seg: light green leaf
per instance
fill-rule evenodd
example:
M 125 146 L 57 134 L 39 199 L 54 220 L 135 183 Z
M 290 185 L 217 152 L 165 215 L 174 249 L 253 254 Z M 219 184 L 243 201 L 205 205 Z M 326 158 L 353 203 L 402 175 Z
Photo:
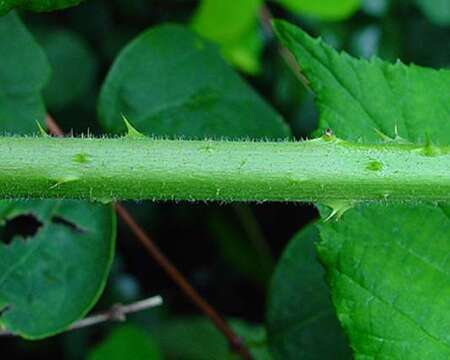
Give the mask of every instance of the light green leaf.
M 50 68 L 44 53 L 14 12 L 0 18 L 0 129 L 6 132 L 13 132 L 23 134 L 29 132 L 31 125 L 34 129 L 37 121 L 43 122 L 45 115 L 45 110 L 41 92 L 45 85 L 50 74 Z
M 225 58 L 227 59 L 239 69 L 251 75 L 256 75 L 260 73 L 261 69 L 261 62 L 260 58 L 264 45 L 261 32 L 256 24 L 255 26 L 245 33 L 235 42 L 221 48 Z
M 322 241 L 319 248 L 320 256 L 328 270 L 328 279 L 333 289 L 333 300 L 337 308 L 339 319 L 349 335 L 357 357 L 361 358 L 418 359 L 446 359 L 450 357 L 450 306 L 448 300 L 450 296 L 450 264 L 447 260 L 450 248 L 450 226 L 449 217 L 438 207 L 423 205 L 419 207 L 396 206 L 388 207 L 380 205 L 352 210 L 344 215 L 342 221 L 333 222 L 320 226 Z
M 407 66 L 401 63 L 390 64 L 375 58 L 368 60 L 358 60 L 345 53 L 339 53 L 319 39 L 313 39 L 294 26 L 283 22 L 275 22 L 275 28 L 281 40 L 293 53 L 316 95 L 316 99 L 320 112 L 320 133 L 330 127 L 338 137 L 355 141 L 361 140 L 370 143 L 383 141 L 377 130 L 392 138 L 396 136 L 395 131 L 396 127 L 400 137 L 418 143 L 424 143 L 428 137 L 435 143 L 443 145 L 450 143 L 450 70 L 434 70 L 413 65 Z
M 450 1 L 446 0 L 416 0 L 417 5 L 424 13 L 430 20 L 432 22 L 438 25 L 445 26 L 450 25 Z
M 254 74 L 260 70 L 259 57 L 263 42 L 262 34 L 260 34 L 257 27 L 259 12 L 262 0 L 241 0 L 238 7 L 235 3 L 226 0 L 202 0 L 192 20 L 192 28 L 203 37 L 220 45 L 223 54 L 230 62 L 242 70 Z
M 164 135 L 202 138 L 207 137 L 259 137 L 282 138 L 289 135 L 289 131 L 279 115 L 242 81 L 222 59 L 216 48 L 188 30 L 178 25 L 164 25 L 147 30 L 130 43 L 117 58 L 102 88 L 99 104 L 99 116 L 102 124 L 108 131 L 116 133 L 126 130 L 120 114 L 124 114 L 139 131 L 151 135 Z
M 382 358 L 399 359 L 448 358 L 450 354 L 449 320 L 447 315 L 450 310 L 447 299 L 450 292 L 449 269 L 446 259 L 450 249 L 450 223 L 448 208 L 422 204 L 414 207 L 373 205 L 349 210 L 338 223 L 330 222 L 321 225 L 320 256 L 326 267 L 338 316 L 348 334 L 357 358 Z M 450 71 L 428 69 L 412 65 L 408 67 L 400 63 L 393 65 L 374 59 L 370 61 L 357 60 L 344 53 L 338 53 L 320 41 L 312 39 L 300 30 L 288 24 L 276 22 L 277 31 L 284 44 L 293 52 L 316 94 L 321 113 L 320 128 L 330 127 L 339 137 L 367 142 L 390 141 L 386 135 L 398 141 L 424 142 L 429 141 L 445 145 L 450 144 Z M 374 129 L 385 135 L 377 135 Z
M 333 21 L 342 20 L 349 17 L 359 9 L 361 0 L 342 0 L 338 1 L 334 0 L 277 0 L 289 10 L 304 15 L 312 16 L 324 20 Z
M 46 29 L 38 32 L 38 40 L 43 47 L 47 55 L 53 71 L 49 82 L 44 91 L 44 95 L 46 104 L 52 111 L 57 111 L 87 96 L 90 90 L 94 85 L 96 81 L 98 66 L 95 56 L 84 39 L 74 32 L 69 30 L 59 29 Z
M 0 326 L 16 334 L 32 339 L 45 337 L 66 329 L 69 325 L 84 315 L 95 303 L 104 287 L 113 256 L 115 232 L 115 219 L 112 208 L 80 202 L 64 201 L 44 201 L 10 202 L 2 201 L 0 205 L 0 221 L 4 226 L 6 222 L 25 215 L 34 217 L 41 225 L 33 237 L 14 236 L 10 244 L 0 243 Z
M 135 360 L 162 360 L 163 358 L 157 344 L 152 338 L 152 337 L 141 329 L 132 325 L 127 325 L 114 329 L 107 339 L 101 343 L 89 353 L 88 360 L 122 360 L 126 359 Z
M 315 244 L 319 239 L 319 234 L 315 226 L 311 225 L 301 231 L 290 241 L 281 258 L 273 275 L 268 298 L 267 315 L 266 319 L 268 340 L 271 349 L 277 359 L 318 359 L 351 359 L 351 352 L 338 321 L 335 312 L 325 280 L 325 272 L 315 256 Z
M 77 5 L 84 0 L 0 0 L 0 15 L 6 14 L 9 11 L 15 8 L 26 10 L 39 11 L 37 12 L 45 11 L 49 11 L 61 9 Z

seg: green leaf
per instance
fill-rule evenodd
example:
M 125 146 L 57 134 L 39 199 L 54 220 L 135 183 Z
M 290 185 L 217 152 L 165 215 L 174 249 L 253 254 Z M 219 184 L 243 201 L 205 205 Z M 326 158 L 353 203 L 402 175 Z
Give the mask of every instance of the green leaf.
M 3 15 L 15 8 L 26 10 L 39 11 L 37 12 L 45 11 L 49 11 L 61 9 L 77 5 L 84 0 L 2 0 L 0 3 L 0 15 Z
M 333 289 L 333 300 L 337 308 L 339 318 L 350 337 L 357 357 L 364 358 L 416 359 L 446 359 L 450 357 L 450 340 L 449 336 L 450 310 L 448 299 L 450 295 L 450 264 L 447 260 L 450 247 L 450 224 L 448 214 L 438 207 L 423 205 L 419 207 L 396 206 L 388 207 L 381 205 L 352 210 L 345 214 L 342 221 L 320 225 L 321 236 L 323 240 L 319 247 L 320 256 L 328 270 L 328 279 Z
M 416 0 L 417 5 L 424 13 L 428 17 L 430 21 L 438 25 L 445 26 L 450 25 L 450 2 L 447 0 Z
M 35 339 L 51 335 L 66 329 L 70 324 L 84 316 L 92 307 L 103 290 L 112 260 L 115 241 L 115 217 L 111 205 L 106 206 L 74 201 L 40 201 L 20 202 L 0 201 L 0 208 L 0 310 L 0 327 L 27 338 Z M 47 80 L 49 68 L 45 55 L 15 14 L 12 13 L 0 18 L 0 130 L 14 133 L 31 134 L 39 132 L 35 120 L 44 121 L 45 113 L 41 92 Z M 35 236 L 23 238 L 17 234 L 8 245 L 2 241 L 7 239 L 10 227 L 25 216 L 27 220 L 36 219 L 40 225 Z M 22 226 L 18 225 L 18 232 L 23 231 Z
M 84 39 L 75 32 L 69 30 L 59 29 L 44 29 L 38 32 L 38 40 L 43 47 L 47 55 L 53 71 L 49 82 L 44 91 L 44 95 L 46 104 L 52 111 L 57 111 L 82 99 L 88 96 L 89 91 L 94 87 L 96 80 L 98 65 L 95 56 Z
M 202 0 L 196 12 L 192 21 L 192 27 L 205 37 L 220 43 L 227 43 L 232 42 L 241 35 L 247 31 L 255 24 L 260 6 L 263 0 L 242 0 L 238 6 L 226 0 Z
M 268 296 L 267 316 L 266 320 L 269 345 L 277 359 L 351 359 L 351 352 L 337 318 L 330 297 L 330 293 L 325 282 L 325 272 L 315 256 L 315 244 L 319 239 L 319 234 L 315 226 L 310 225 L 298 233 L 289 243 L 282 256 L 273 275 Z
M 228 346 L 226 340 L 208 319 L 197 317 L 185 317 L 167 321 L 160 325 L 152 332 L 152 336 L 156 339 L 164 354 L 169 358 L 185 360 L 194 360 L 223 359 L 224 353 L 226 357 L 229 353 Z
M 36 121 L 44 122 L 45 110 L 41 92 L 45 85 L 50 74 L 50 68 L 44 53 L 14 12 L 0 18 L 0 125 L 2 131 L 24 134 L 29 132 L 30 127 L 36 128 Z
M 114 329 L 107 339 L 101 343 L 89 353 L 88 360 L 121 360 L 125 359 L 136 360 L 158 360 L 163 359 L 157 344 L 151 337 L 151 336 L 138 327 L 131 325 L 127 325 Z
M 30 339 L 40 338 L 54 334 L 65 329 L 73 322 L 86 314 L 96 301 L 104 287 L 113 257 L 115 232 L 115 218 L 111 207 L 90 204 L 82 202 L 62 201 L 42 201 L 10 202 L 2 201 L 0 205 L 0 221 L 4 226 L 6 221 L 10 221 L 25 215 L 33 217 L 41 224 L 33 237 L 14 236 L 10 244 L 0 243 L 0 326 L 14 333 Z
M 217 245 L 220 254 L 223 259 L 241 274 L 264 288 L 266 287 L 274 266 L 272 257 L 266 245 L 266 241 L 260 231 L 259 226 L 255 219 L 251 209 L 243 205 L 237 205 L 233 207 L 236 217 L 239 218 L 239 223 L 229 214 L 219 211 L 212 212 L 208 222 L 208 226 L 211 231 L 211 236 Z
M 354 14 L 359 9 L 361 0 L 342 0 L 338 1 L 334 0 L 278 0 L 278 2 L 289 10 L 298 13 L 302 15 L 306 15 L 318 18 L 322 20 L 333 21 L 342 20 L 347 18 Z
M 231 352 L 228 344 L 225 338 L 208 319 L 199 317 L 180 317 L 173 320 L 169 320 L 155 328 L 151 335 L 156 339 L 164 354 L 169 358 L 184 360 L 224 360 L 239 359 L 237 355 Z M 255 359 L 262 360 L 268 360 L 271 358 L 267 348 L 265 329 L 257 325 L 251 325 L 239 320 L 231 320 L 230 325 L 237 334 L 243 338 L 247 347 Z
M 413 65 L 407 66 L 399 62 L 391 65 L 376 58 L 369 60 L 358 60 L 345 53 L 338 53 L 319 39 L 313 39 L 294 26 L 283 22 L 275 22 L 276 32 L 283 43 L 293 53 L 316 95 L 316 99 L 320 112 L 320 133 L 330 127 L 338 137 L 351 140 L 372 143 L 383 141 L 377 130 L 392 138 L 396 136 L 395 130 L 397 127 L 399 136 L 416 143 L 425 143 L 427 138 L 440 145 L 450 144 L 450 103 L 449 99 L 450 89 L 450 70 L 434 70 Z
M 147 30 L 131 42 L 119 55 L 108 75 L 102 89 L 99 104 L 99 116 L 102 124 L 108 131 L 116 133 L 126 130 L 120 115 L 124 114 L 139 131 L 151 135 L 164 135 L 202 138 L 207 137 L 260 137 L 283 138 L 289 135 L 289 131 L 279 115 L 242 81 L 224 61 L 215 47 L 181 26 L 175 25 L 165 25 Z
M 357 358 L 386 358 L 399 359 L 448 358 L 450 354 L 450 341 L 448 336 L 449 312 L 447 297 L 450 292 L 449 271 L 446 257 L 450 250 L 450 222 L 448 207 L 422 204 L 415 207 L 373 205 L 349 210 L 338 223 L 329 222 L 321 225 L 320 256 L 326 267 L 338 316 L 348 334 Z M 430 142 L 446 145 L 450 142 L 450 71 L 428 69 L 412 65 L 408 67 L 400 63 L 393 65 L 377 60 L 357 60 L 344 53 L 338 53 L 318 40 L 314 40 L 298 29 L 288 24 L 277 22 L 276 29 L 283 42 L 294 54 L 317 95 L 317 100 L 321 113 L 320 128 L 330 127 L 339 137 L 367 142 L 392 141 Z M 322 216 L 328 213 L 322 209 Z
M 262 0 L 241 0 L 239 6 L 228 0 L 203 0 L 200 4 L 192 20 L 192 28 L 203 37 L 220 45 L 223 54 L 230 62 L 242 70 L 252 74 L 257 73 L 260 69 L 259 56 L 262 49 L 263 39 L 257 27 L 259 11 L 262 4 Z
M 238 38 L 236 42 L 227 45 L 222 47 L 222 51 L 225 58 L 227 59 L 239 69 L 251 75 L 258 75 L 261 71 L 261 55 L 264 45 L 262 35 L 257 25 L 255 26 Z
M 231 320 L 230 323 L 231 326 L 238 336 L 244 340 L 246 346 L 249 350 L 254 359 L 261 360 L 269 360 L 273 359 L 272 355 L 268 347 L 266 330 L 263 326 L 259 325 L 250 324 L 241 320 Z M 238 358 L 240 357 L 234 356 L 231 358 Z

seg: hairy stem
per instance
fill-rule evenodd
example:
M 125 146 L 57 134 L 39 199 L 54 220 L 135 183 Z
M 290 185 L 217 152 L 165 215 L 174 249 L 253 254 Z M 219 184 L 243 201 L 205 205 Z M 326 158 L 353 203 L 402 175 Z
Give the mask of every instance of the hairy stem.
M 197 307 L 209 318 L 216 327 L 225 337 L 228 341 L 231 350 L 245 359 L 251 360 L 252 356 L 243 341 L 226 322 L 214 307 L 209 304 L 194 288 L 172 262 L 166 257 L 153 240 L 141 227 L 133 218 L 129 212 L 120 203 L 114 203 L 116 212 L 125 224 L 130 228 L 131 232 L 135 235 L 135 239 L 144 247 L 147 252 L 158 264 L 165 272 L 168 276 Z M 64 133 L 53 118 L 48 113 L 46 119 L 46 123 L 49 130 L 53 135 L 63 137 Z
M 394 143 L 375 145 L 352 144 L 329 135 L 313 140 L 301 142 L 253 142 L 166 140 L 151 139 L 134 135 L 116 139 L 27 137 L 0 137 L 0 198 L 77 198 L 101 201 L 111 201 L 120 199 L 250 201 L 330 201 L 337 200 L 360 201 L 416 201 L 420 200 L 441 201 L 450 201 L 450 147 L 424 146 Z

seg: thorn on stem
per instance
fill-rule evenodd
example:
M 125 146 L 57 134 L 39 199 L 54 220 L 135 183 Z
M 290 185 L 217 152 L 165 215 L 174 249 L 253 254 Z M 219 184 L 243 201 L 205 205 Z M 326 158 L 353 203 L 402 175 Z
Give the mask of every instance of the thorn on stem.
M 333 219 L 337 222 L 344 214 L 344 213 L 354 207 L 354 203 L 350 201 L 344 200 L 334 200 L 332 201 L 327 202 L 324 204 L 332 209 L 332 210 L 330 214 L 324 220 L 324 222 L 327 222 Z
M 336 137 L 332 129 L 330 128 L 326 128 L 324 131 L 323 136 L 322 134 L 322 139 L 328 142 L 336 139 Z
M 35 120 L 36 124 L 38 128 L 39 134 L 44 137 L 50 137 L 50 136 L 42 126 L 39 121 Z
M 122 119 L 124 122 L 127 129 L 127 133 L 126 137 L 131 138 L 145 138 L 146 136 L 135 129 L 127 119 L 124 114 L 121 114 Z

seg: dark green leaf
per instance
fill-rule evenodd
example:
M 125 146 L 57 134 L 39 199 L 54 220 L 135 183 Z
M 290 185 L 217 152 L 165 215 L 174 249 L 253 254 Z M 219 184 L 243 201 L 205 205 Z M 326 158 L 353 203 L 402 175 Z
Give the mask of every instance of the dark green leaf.
M 338 317 L 349 336 L 357 357 L 401 359 L 449 358 L 450 346 L 447 314 L 450 309 L 447 299 L 450 293 L 449 270 L 446 259 L 450 249 L 450 221 L 447 208 L 421 204 L 415 207 L 374 205 L 351 210 L 337 223 L 330 222 L 321 225 L 320 255 L 326 266 Z M 367 142 L 382 141 L 383 136 L 376 135 L 375 129 L 394 139 L 386 141 L 436 142 L 443 145 L 450 143 L 450 71 L 444 70 L 437 71 L 412 65 L 408 67 L 400 63 L 391 65 L 376 59 L 369 61 L 354 59 L 344 53 L 340 54 L 318 40 L 314 40 L 298 29 L 285 23 L 277 23 L 276 28 L 281 39 L 295 55 L 316 94 L 321 113 L 320 128 L 331 127 L 339 137 Z
M 5 14 L 12 9 L 17 8 L 26 10 L 39 11 L 50 11 L 64 8 L 77 5 L 84 0 L 2 0 L 0 3 L 0 15 Z
M 329 290 L 325 282 L 325 272 L 316 257 L 314 247 L 319 238 L 319 234 L 315 226 L 311 225 L 301 231 L 292 239 L 282 255 L 272 279 L 269 294 L 267 316 L 267 331 L 270 348 L 277 359 L 351 359 L 351 352 L 338 321 L 331 300 Z
M 450 1 L 446 0 L 416 0 L 417 4 L 428 18 L 434 23 L 442 26 L 446 26 L 450 25 Z
M 45 110 L 41 93 L 48 79 L 50 72 L 50 68 L 44 53 L 14 12 L 0 18 L 0 129 L 7 132 L 28 133 L 30 128 L 36 129 L 36 121 L 44 122 Z
M 126 359 L 135 360 L 159 360 L 163 358 L 157 345 L 150 335 L 139 328 L 131 325 L 126 325 L 121 327 L 114 329 L 107 339 L 92 350 L 88 356 L 88 360 L 122 360 Z
M 156 328 L 152 334 L 159 344 L 165 355 L 169 358 L 181 360 L 224 360 L 239 359 L 237 355 L 231 352 L 228 344 L 225 338 L 208 319 L 197 317 L 183 317 L 176 319 L 167 321 Z M 230 323 L 232 327 L 244 340 L 255 359 L 262 360 L 269 360 L 270 356 L 268 352 L 264 328 L 256 325 L 250 325 L 244 322 L 237 320 L 232 320 Z
M 35 235 L 30 237 L 14 236 L 9 244 L 0 243 L 0 313 L 0 325 L 12 332 L 27 338 L 40 338 L 54 334 L 65 329 L 73 322 L 86 314 L 96 301 L 104 287 L 113 256 L 115 232 L 115 218 L 110 207 L 70 201 L 44 201 L 10 202 L 2 201 L 0 205 L 0 222 L 4 223 L 25 215 L 31 216 L 41 224 Z
M 45 51 L 47 55 L 53 71 L 49 82 L 44 91 L 44 95 L 46 104 L 52 111 L 57 111 L 87 96 L 89 92 L 96 82 L 97 71 L 98 65 L 95 57 L 85 40 L 76 33 L 72 31 L 62 29 L 58 30 L 45 29 L 47 30 L 38 32 L 38 39 Z
M 181 26 L 175 25 L 163 25 L 146 31 L 133 40 L 120 54 L 113 66 L 102 89 L 99 105 L 99 116 L 103 125 L 108 131 L 116 133 L 126 129 L 120 115 L 124 114 L 139 131 L 151 135 L 160 135 L 181 136 L 202 138 L 207 137 L 260 137 L 283 138 L 289 135 L 288 129 L 279 115 L 242 81 L 224 61 L 215 47 Z
M 255 282 L 262 287 L 266 287 L 274 266 L 274 262 L 269 249 L 267 249 L 266 242 L 253 215 L 252 210 L 245 205 L 237 205 L 233 207 L 236 218 L 239 218 L 239 223 L 228 214 L 219 211 L 212 213 L 208 224 L 211 231 L 211 235 L 216 244 L 223 259 L 242 274 Z
M 112 260 L 115 240 L 115 218 L 111 205 L 105 206 L 72 201 L 40 201 L 18 202 L 0 201 L 0 219 L 2 223 L 0 241 L 0 327 L 29 338 L 40 338 L 54 334 L 65 329 L 73 322 L 82 317 L 95 303 L 104 287 Z M 36 120 L 44 121 L 45 113 L 41 92 L 49 73 L 48 65 L 44 54 L 15 14 L 12 13 L 0 19 L 0 130 L 30 134 L 37 132 Z M 30 221 L 40 225 L 35 235 L 25 239 L 19 236 Z M 10 244 L 3 243 L 12 235 L 14 235 Z M 24 225 L 20 225 L 24 217 L 29 220 Z

